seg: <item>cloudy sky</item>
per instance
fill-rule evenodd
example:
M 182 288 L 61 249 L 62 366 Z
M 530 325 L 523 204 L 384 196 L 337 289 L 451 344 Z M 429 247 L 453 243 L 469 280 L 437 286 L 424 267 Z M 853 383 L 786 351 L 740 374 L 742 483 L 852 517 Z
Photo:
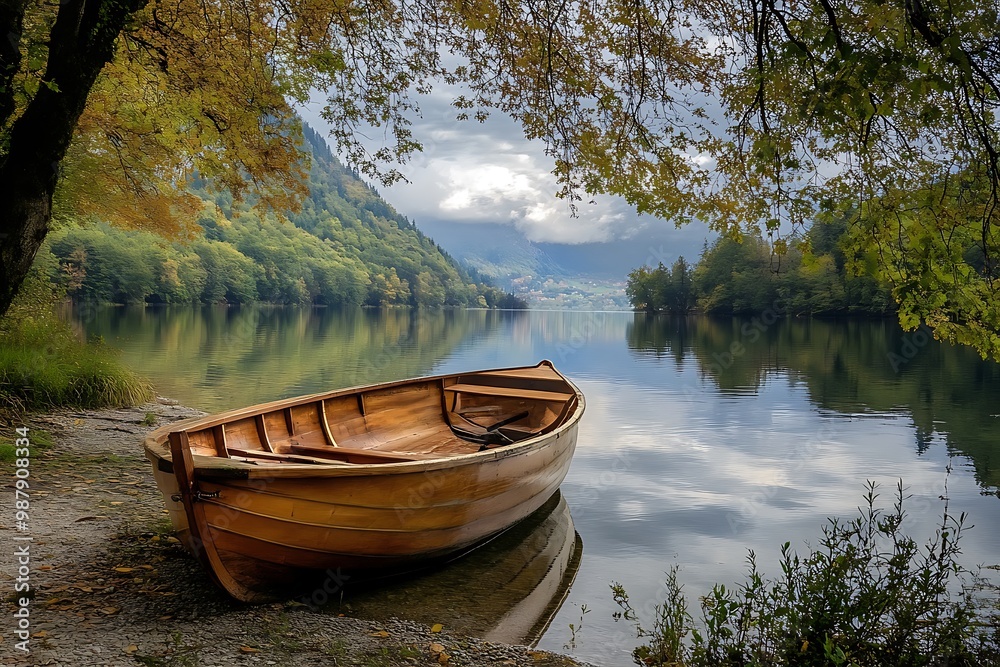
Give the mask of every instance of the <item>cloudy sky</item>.
M 497 112 L 483 124 L 473 121 L 457 121 L 447 92 L 439 88 L 433 95 L 420 97 L 422 117 L 413 119 L 413 134 L 426 148 L 401 169 L 409 181 L 388 188 L 379 186 L 380 193 L 402 214 L 417 222 L 499 223 L 512 225 L 533 242 L 572 244 L 602 242 L 631 237 L 643 230 L 673 230 L 673 223 L 644 216 L 640 218 L 627 204 L 617 198 L 600 197 L 595 205 L 580 204 L 576 219 L 572 216 L 566 203 L 553 195 L 558 190 L 550 162 L 541 143 L 526 140 L 519 125 Z M 302 110 L 304 120 L 325 135 L 329 127 L 320 116 L 321 103 L 317 102 Z M 701 228 L 676 231 L 679 242 L 696 238 L 699 246 L 706 233 Z M 372 145 L 379 146 L 378 130 L 371 133 Z

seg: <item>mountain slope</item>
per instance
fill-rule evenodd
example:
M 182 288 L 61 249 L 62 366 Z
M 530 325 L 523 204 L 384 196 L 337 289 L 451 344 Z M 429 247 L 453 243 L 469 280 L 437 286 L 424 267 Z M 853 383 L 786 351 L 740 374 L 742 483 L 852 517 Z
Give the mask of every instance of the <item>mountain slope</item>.
M 71 297 L 116 302 L 248 302 L 392 305 L 495 306 L 503 295 L 498 289 L 482 284 L 355 175 L 338 162 L 317 132 L 305 127 L 306 147 L 312 156 L 308 179 L 310 194 L 299 213 L 287 213 L 287 223 L 244 205 L 234 205 L 229 195 L 211 195 L 203 188 L 194 188 L 207 203 L 198 221 L 205 234 L 188 243 L 172 242 L 144 231 L 128 231 L 91 221 L 52 232 L 38 264 L 54 279 L 64 282 Z

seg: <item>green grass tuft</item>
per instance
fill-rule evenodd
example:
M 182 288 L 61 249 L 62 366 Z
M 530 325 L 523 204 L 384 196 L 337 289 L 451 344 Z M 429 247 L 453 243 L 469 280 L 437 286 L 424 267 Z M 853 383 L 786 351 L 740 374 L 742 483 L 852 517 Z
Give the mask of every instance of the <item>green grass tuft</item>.
M 4 429 L 0 434 L 0 463 L 14 463 L 16 459 L 16 446 L 15 439 L 21 437 L 12 429 Z M 44 451 L 53 445 L 53 440 L 51 435 L 46 431 L 33 428 L 29 431 L 28 436 L 30 443 L 30 452 L 32 456 Z
M 0 414 L 17 414 L 27 410 L 43 410 L 66 406 L 85 408 L 118 407 L 138 404 L 151 400 L 154 395 L 151 385 L 123 365 L 117 358 L 117 352 L 98 342 L 86 343 L 80 340 L 69 324 L 60 320 L 56 314 L 54 300 L 29 291 L 29 296 L 19 300 L 0 321 Z

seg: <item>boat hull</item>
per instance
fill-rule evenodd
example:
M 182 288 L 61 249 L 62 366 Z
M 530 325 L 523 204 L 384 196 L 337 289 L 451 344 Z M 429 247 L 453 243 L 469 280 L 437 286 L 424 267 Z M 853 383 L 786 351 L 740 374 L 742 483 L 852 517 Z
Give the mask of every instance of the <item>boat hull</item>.
M 286 597 L 294 590 L 308 593 L 308 585 L 331 587 L 350 571 L 401 568 L 466 550 L 508 528 L 536 511 L 554 494 L 567 474 L 576 445 L 579 419 L 583 406 L 581 394 L 572 414 L 556 429 L 511 445 L 443 458 L 364 465 L 219 465 L 218 457 L 190 456 L 188 479 L 177 470 L 184 465 L 177 456 L 166 456 L 163 433 L 153 434 L 145 449 L 174 528 L 187 548 L 205 563 L 218 583 L 239 600 L 256 601 Z

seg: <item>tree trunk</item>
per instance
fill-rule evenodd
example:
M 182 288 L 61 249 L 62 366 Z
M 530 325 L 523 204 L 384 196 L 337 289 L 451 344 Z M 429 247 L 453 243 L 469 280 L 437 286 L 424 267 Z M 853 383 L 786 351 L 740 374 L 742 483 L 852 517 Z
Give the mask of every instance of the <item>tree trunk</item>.
M 50 35 L 49 56 L 44 77 L 35 96 L 10 127 L 6 153 L 0 156 L 0 186 L 6 191 L 0 198 L 0 316 L 6 312 L 27 275 L 36 254 L 49 230 L 53 196 L 58 180 L 59 166 L 66 153 L 92 87 L 105 63 L 113 58 L 116 40 L 129 17 L 144 6 L 146 0 L 68 0 L 61 4 Z
M 2 223 L 0 235 L 0 315 L 6 313 L 29 271 L 34 258 L 48 231 L 54 185 L 49 185 L 44 178 L 38 178 L 37 169 L 33 168 L 19 174 L 9 174 L 7 169 L 0 169 L 0 181 L 9 192 L 0 200 L 0 219 Z M 21 175 L 20 179 L 10 178 Z

